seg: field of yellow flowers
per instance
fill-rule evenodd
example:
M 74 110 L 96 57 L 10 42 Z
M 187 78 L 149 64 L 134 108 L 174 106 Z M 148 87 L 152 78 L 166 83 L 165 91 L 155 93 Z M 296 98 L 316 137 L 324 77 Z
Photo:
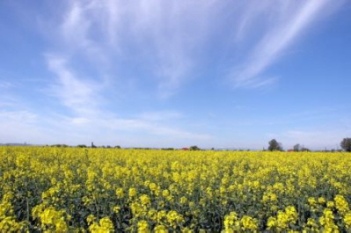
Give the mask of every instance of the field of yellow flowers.
M 297 153 L 278 152 L 179 151 L 65 148 L 33 147 L 10 147 L 2 146 L 0 150 L 0 232 L 168 232 L 322 232 L 351 232 L 351 155 L 346 153 L 328 153 L 306 152 Z

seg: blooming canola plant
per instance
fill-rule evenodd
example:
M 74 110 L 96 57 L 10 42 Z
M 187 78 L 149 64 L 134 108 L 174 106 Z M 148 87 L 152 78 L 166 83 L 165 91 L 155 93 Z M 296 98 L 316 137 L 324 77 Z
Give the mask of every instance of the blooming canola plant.
M 53 232 L 224 232 L 321 232 L 351 231 L 351 212 L 349 204 L 351 200 L 351 156 L 345 153 L 299 152 L 294 153 L 254 151 L 171 151 L 153 150 L 28 147 L 14 147 L 2 146 L 0 150 L 0 228 L 2 232 L 30 232 L 34 231 Z

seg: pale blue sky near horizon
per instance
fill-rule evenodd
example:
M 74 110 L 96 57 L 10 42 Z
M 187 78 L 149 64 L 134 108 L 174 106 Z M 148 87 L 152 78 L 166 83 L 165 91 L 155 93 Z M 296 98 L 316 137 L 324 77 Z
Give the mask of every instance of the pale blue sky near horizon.
M 268 147 L 268 141 L 274 138 L 281 143 L 284 149 L 289 149 L 298 143 L 312 149 L 338 149 L 343 138 L 351 136 L 351 2 L 346 0 L 334 1 L 323 0 L 249 1 L 245 0 L 175 1 L 149 0 L 124 1 L 120 0 L 65 0 L 56 2 L 45 0 L 35 2 L 2 0 L 0 7 L 0 143 L 56 144 L 61 143 L 70 145 L 87 144 L 129 147 L 184 147 L 194 145 L 204 148 L 262 149 Z

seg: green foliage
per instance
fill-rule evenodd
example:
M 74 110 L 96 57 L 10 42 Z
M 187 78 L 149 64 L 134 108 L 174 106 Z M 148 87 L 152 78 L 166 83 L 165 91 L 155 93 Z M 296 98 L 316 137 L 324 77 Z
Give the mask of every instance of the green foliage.
M 55 145 L 51 145 L 51 147 L 56 147 L 60 148 L 61 147 L 65 148 L 69 146 L 65 144 L 53 144 Z
M 303 146 L 304 145 L 297 144 L 295 146 L 294 144 L 293 151 L 297 152 L 301 151 L 302 152 L 306 152 L 311 150 L 309 149 L 308 148 Z
M 348 152 L 351 152 L 351 138 L 344 138 L 340 144 L 341 148 Z
M 301 148 L 300 144 L 295 144 L 297 145 L 294 145 L 293 149 L 296 153 L 297 152 L 301 150 Z
M 269 145 L 268 150 L 271 151 L 281 151 L 283 150 L 281 144 L 279 142 L 278 143 L 276 139 L 271 139 L 273 140 L 269 141 Z
M 196 151 L 196 150 L 200 150 L 200 148 L 198 146 L 194 145 L 195 146 L 190 146 L 189 150 Z

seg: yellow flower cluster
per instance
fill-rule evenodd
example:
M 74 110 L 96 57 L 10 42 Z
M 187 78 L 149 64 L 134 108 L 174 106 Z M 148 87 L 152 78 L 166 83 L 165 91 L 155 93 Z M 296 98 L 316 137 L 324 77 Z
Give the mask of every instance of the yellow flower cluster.
M 293 153 L 283 152 L 259 152 L 201 151 L 173 151 L 153 150 L 28 147 L 8 147 L 2 146 L 0 152 L 0 232 L 159 232 L 305 232 L 351 232 L 351 156 L 344 153 L 328 153 L 306 152 Z
M 279 231 L 280 231 L 287 229 L 292 229 L 298 219 L 298 215 L 296 210 L 294 206 L 287 206 L 284 211 L 278 211 L 277 216 L 275 217 L 270 217 L 268 220 L 267 225 L 269 229 L 276 229 Z
M 46 207 L 43 205 L 37 205 L 39 206 L 35 206 L 32 210 L 32 215 L 34 218 L 38 218 L 41 223 L 41 229 L 48 232 L 66 232 L 68 229 L 65 218 L 65 211 L 63 210 L 59 211 L 54 208 L 54 207 L 50 206 Z
M 87 221 L 89 225 L 89 231 L 92 233 L 100 233 L 113 232 L 114 228 L 114 226 L 112 222 L 108 217 L 104 217 L 97 222 L 94 216 L 93 215 L 89 215 L 87 218 Z
M 230 212 L 228 216 L 227 214 L 224 219 L 224 230 L 221 232 L 225 233 L 242 232 L 257 232 L 258 230 L 258 221 L 250 216 L 244 215 L 240 220 L 238 217 L 236 212 Z

